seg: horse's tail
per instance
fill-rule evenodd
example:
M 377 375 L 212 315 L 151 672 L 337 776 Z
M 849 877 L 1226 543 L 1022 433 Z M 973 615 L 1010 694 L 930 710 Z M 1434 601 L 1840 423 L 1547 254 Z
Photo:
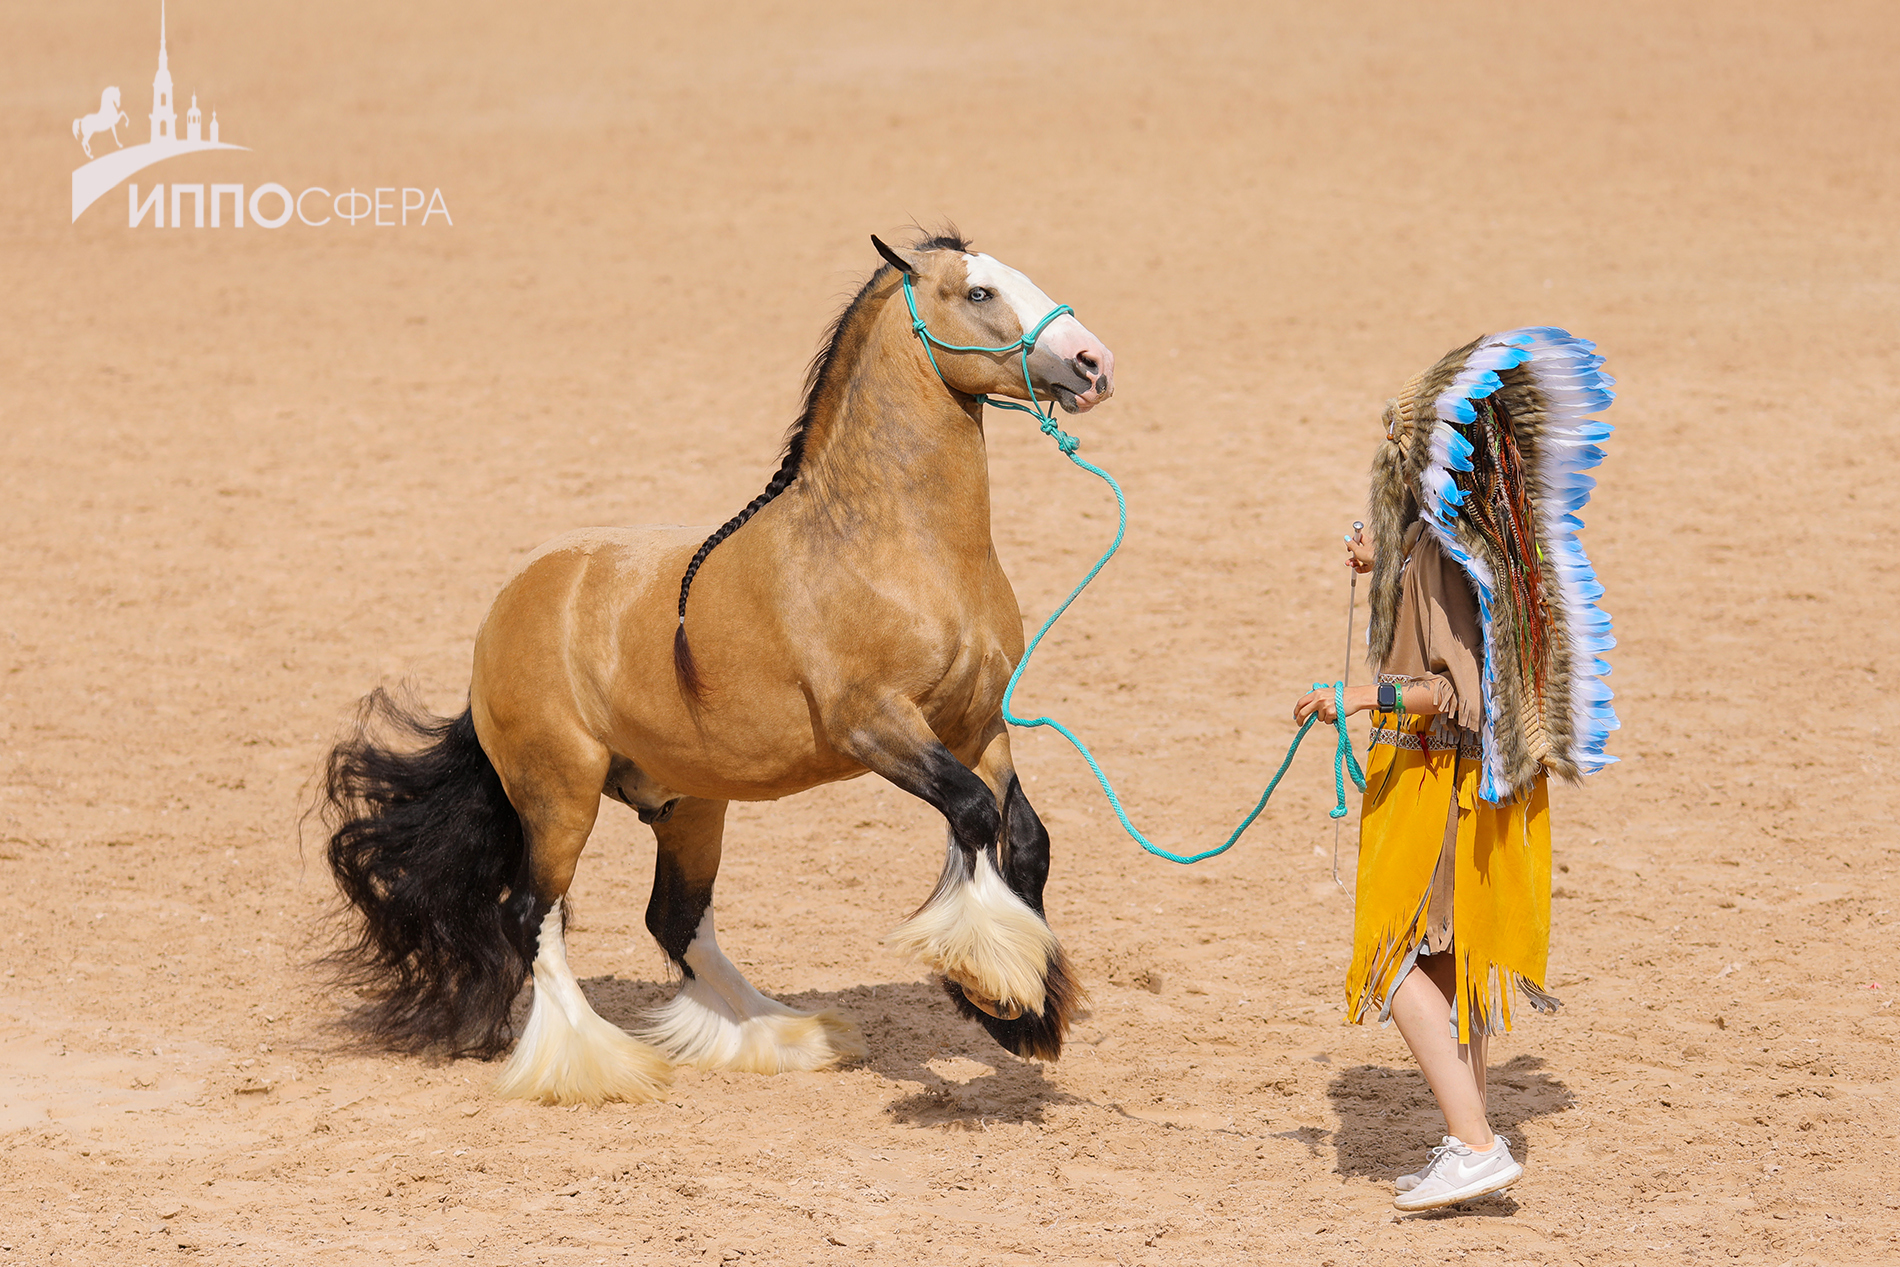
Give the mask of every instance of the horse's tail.
M 399 1050 L 442 1048 L 456 1054 L 492 1056 L 508 1045 L 510 1008 L 528 972 L 507 933 L 502 898 L 518 876 L 524 855 L 523 827 L 476 735 L 471 711 L 449 720 L 405 708 L 379 688 L 363 701 L 353 730 L 329 755 L 319 801 L 330 835 L 326 853 L 341 893 L 361 921 L 350 941 L 327 958 L 340 981 L 364 989 L 370 999 L 352 1019 L 365 1035 Z

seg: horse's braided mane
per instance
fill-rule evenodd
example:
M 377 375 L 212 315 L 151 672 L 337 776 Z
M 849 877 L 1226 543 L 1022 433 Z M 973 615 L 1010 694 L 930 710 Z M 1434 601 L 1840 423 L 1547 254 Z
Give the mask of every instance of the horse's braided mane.
M 703 686 L 687 640 L 684 623 L 689 593 L 698 570 L 713 550 L 792 484 L 800 472 L 808 434 L 837 369 L 836 360 L 846 332 L 869 298 L 894 269 L 886 263 L 873 272 L 854 297 L 839 311 L 808 367 L 800 412 L 786 434 L 780 466 L 762 492 L 703 541 L 685 569 L 681 582 L 674 647 L 675 669 L 688 696 L 697 700 L 703 693 Z M 913 242 L 909 248 L 914 251 L 954 250 L 966 254 L 972 246 L 951 226 L 940 232 Z

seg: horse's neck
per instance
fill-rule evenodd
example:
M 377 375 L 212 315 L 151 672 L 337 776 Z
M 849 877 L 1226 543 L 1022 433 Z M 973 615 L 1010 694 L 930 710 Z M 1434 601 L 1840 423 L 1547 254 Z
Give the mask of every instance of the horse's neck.
M 790 491 L 798 513 L 834 527 L 849 527 L 850 538 L 913 536 L 929 539 L 935 548 L 986 559 L 990 549 L 990 512 L 987 452 L 980 421 L 942 383 L 922 353 L 907 320 L 897 319 L 903 305 L 889 302 L 868 318 L 852 367 L 809 430 L 799 475 Z

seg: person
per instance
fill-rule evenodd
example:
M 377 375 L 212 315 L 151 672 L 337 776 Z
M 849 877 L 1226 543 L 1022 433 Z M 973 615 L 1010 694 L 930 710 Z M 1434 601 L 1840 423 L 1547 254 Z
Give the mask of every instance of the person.
M 1404 1212 L 1435 1208 L 1501 1190 L 1520 1179 L 1525 1170 L 1490 1122 L 1485 1071 L 1488 1039 L 1511 1028 L 1513 994 L 1543 1012 L 1560 1005 L 1545 989 L 1550 926 L 1549 773 L 1575 780 L 1611 762 L 1603 742 L 1617 724 L 1603 679 L 1610 624 L 1595 602 L 1602 590 L 1574 534 L 1608 427 L 1589 416 L 1613 398 L 1592 344 L 1540 328 L 1489 336 L 1450 354 L 1386 406 L 1386 438 L 1374 463 L 1370 536 L 1363 527 L 1347 538 L 1347 564 L 1372 576 L 1369 651 L 1377 681 L 1344 689 L 1338 701 L 1347 715 L 1372 714 L 1356 888 L 1354 953 L 1346 984 L 1348 1022 L 1395 1022 L 1444 1116 L 1446 1133 L 1420 1170 L 1396 1180 L 1395 1206 Z M 1331 688 L 1307 693 L 1294 706 L 1295 721 L 1338 719 Z

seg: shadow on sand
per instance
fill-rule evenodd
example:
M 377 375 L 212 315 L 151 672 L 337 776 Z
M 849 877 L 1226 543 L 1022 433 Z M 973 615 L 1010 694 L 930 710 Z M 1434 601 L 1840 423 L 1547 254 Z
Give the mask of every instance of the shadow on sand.
M 904 1091 L 885 1108 L 894 1120 L 907 1124 L 979 1130 L 988 1122 L 1041 1123 L 1047 1105 L 1085 1102 L 1051 1085 L 1041 1063 L 1022 1059 L 997 1046 L 982 1029 L 958 1016 L 935 982 L 900 982 L 776 996 L 789 1006 L 809 1012 L 833 1007 L 860 1027 L 870 1054 L 862 1064 Z M 671 998 L 679 987 L 673 984 L 606 976 L 582 980 L 584 992 L 599 1015 L 631 1033 L 638 1030 L 651 1010 Z M 941 1074 L 926 1063 L 963 1059 L 989 1068 L 963 1082 Z
M 1340 1124 L 1331 1135 L 1337 1174 L 1385 1181 L 1422 1163 L 1427 1150 L 1443 1133 L 1443 1121 L 1423 1077 L 1416 1069 L 1361 1065 L 1342 1070 L 1326 1089 Z M 1508 1138 L 1519 1162 L 1527 1159 L 1527 1145 L 1521 1130 L 1523 1123 L 1563 1111 L 1575 1103 L 1574 1094 L 1562 1083 L 1543 1071 L 1544 1059 L 1521 1054 L 1490 1070 L 1487 1081 L 1488 1110 L 1493 1129 Z M 1470 1210 L 1487 1214 L 1509 1213 L 1516 1205 L 1507 1198 L 1487 1202 Z

